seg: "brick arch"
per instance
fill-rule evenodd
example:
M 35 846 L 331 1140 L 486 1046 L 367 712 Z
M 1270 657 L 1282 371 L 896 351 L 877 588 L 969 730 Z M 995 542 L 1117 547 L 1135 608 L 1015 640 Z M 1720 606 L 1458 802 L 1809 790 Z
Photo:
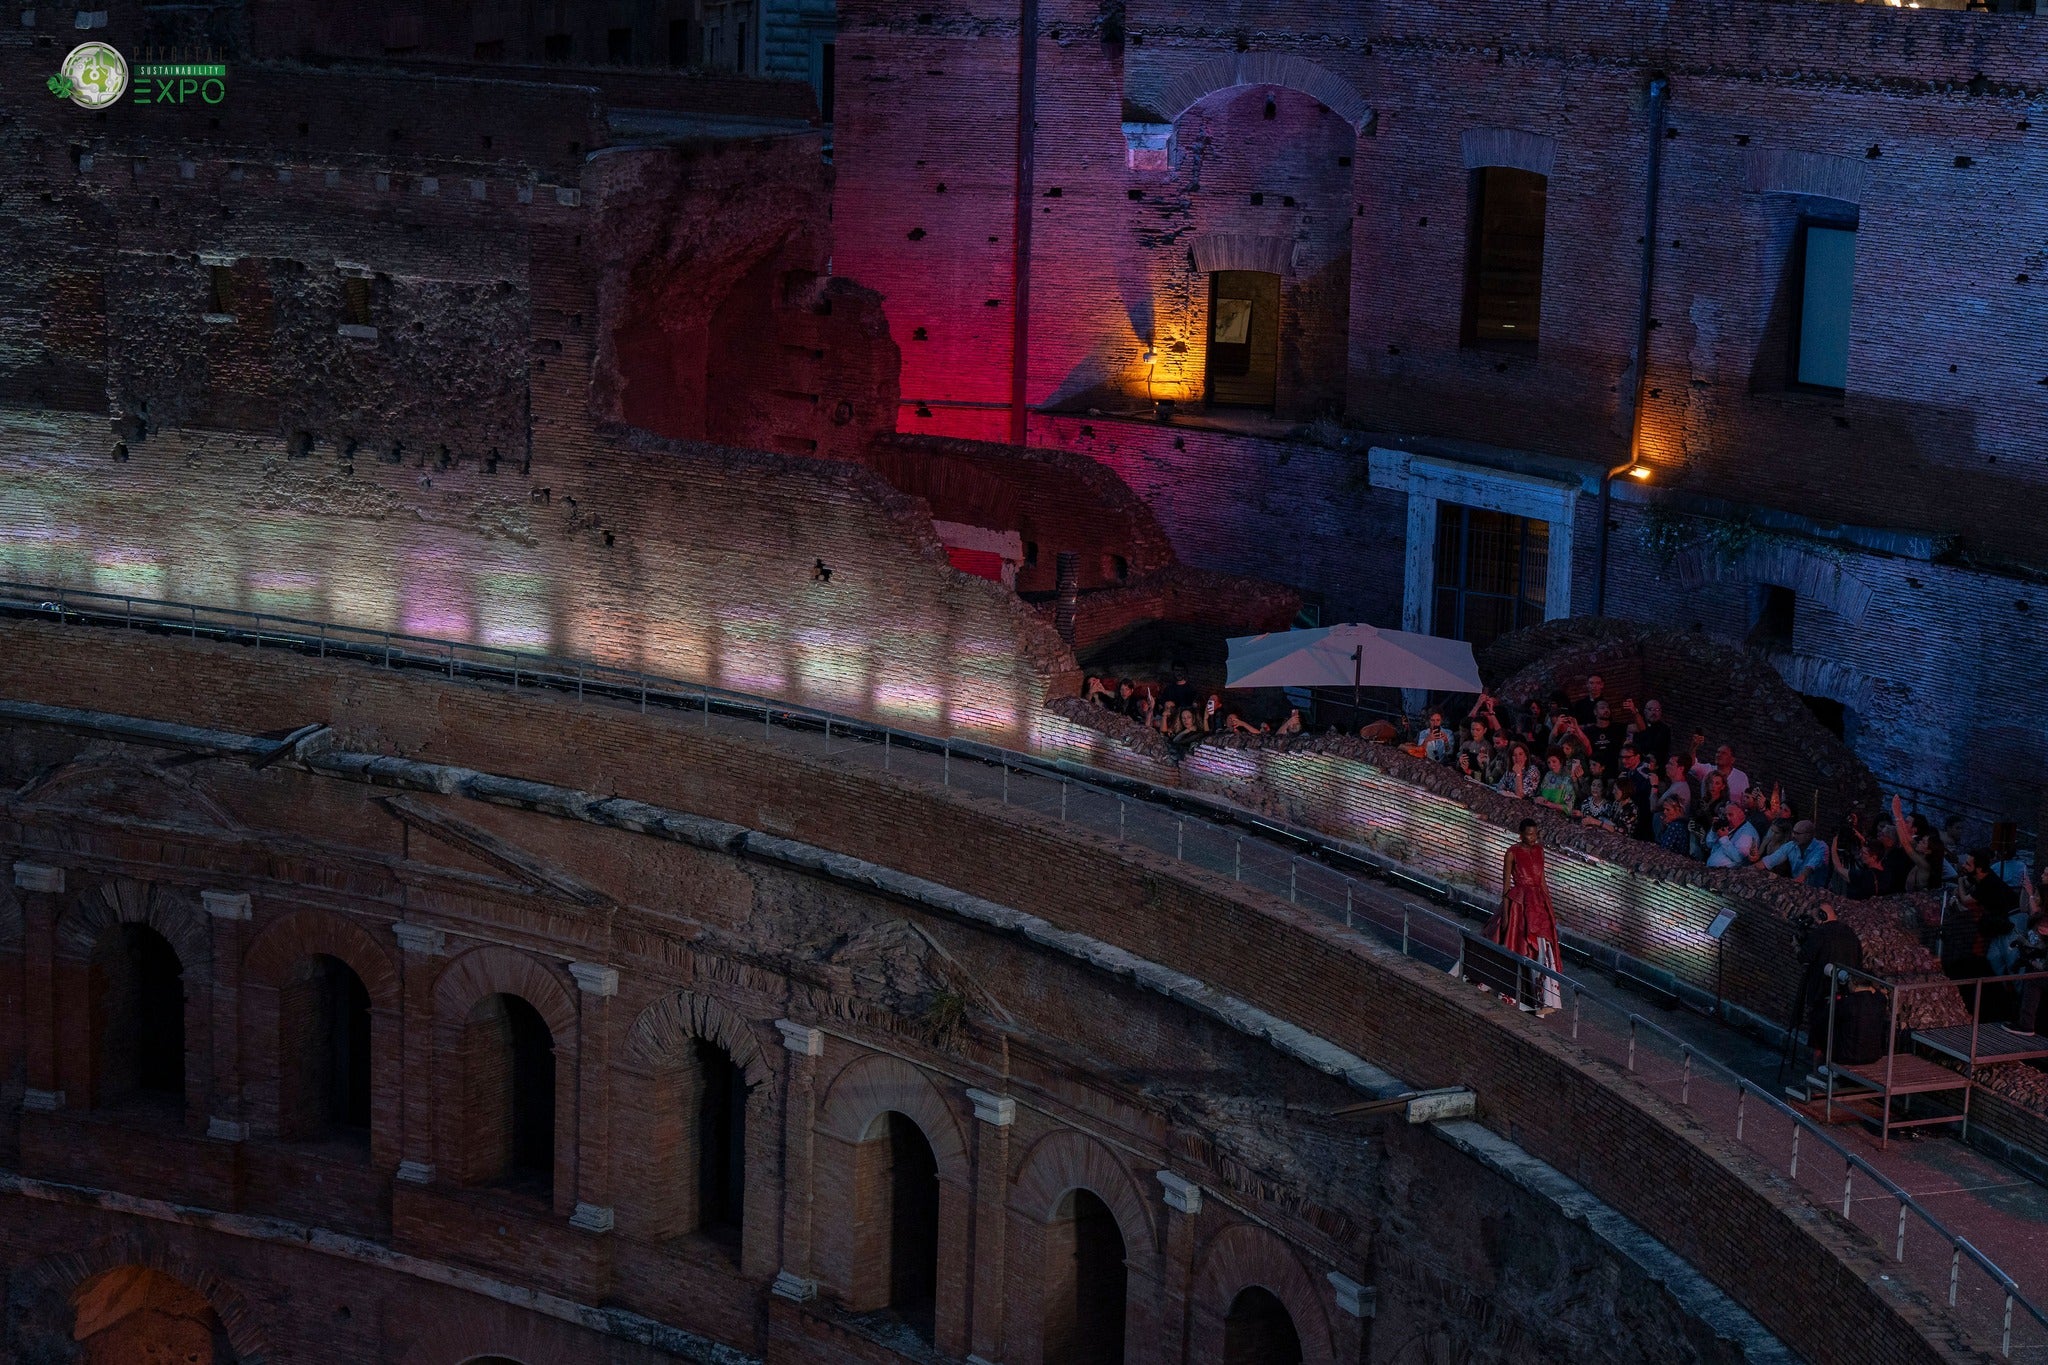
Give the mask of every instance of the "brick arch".
M 127 1230 L 75 1251 L 46 1258 L 10 1276 L 7 1303 L 11 1329 L 26 1321 L 70 1340 L 73 1295 L 89 1280 L 107 1271 L 129 1266 L 147 1268 L 171 1278 L 203 1295 L 218 1318 L 240 1365 L 267 1365 L 275 1356 L 274 1346 L 244 1296 L 231 1283 L 210 1268 L 188 1262 L 143 1230 Z
M 1803 599 L 1828 608 L 1850 623 L 1861 622 L 1874 595 L 1870 585 L 1834 558 L 1807 550 L 1792 542 L 1770 538 L 1730 556 L 1704 546 L 1693 546 L 1679 553 L 1675 565 L 1681 585 L 1690 588 L 1713 582 L 1764 583 L 1791 589 Z
M 532 1006 L 547 1023 L 558 1052 L 574 1041 L 578 1017 L 576 1003 L 554 969 L 544 960 L 512 948 L 489 944 L 469 950 L 442 970 L 434 986 L 436 1014 L 443 1023 L 461 1024 L 482 999 L 499 993 L 517 996 Z
M 256 935 L 244 957 L 244 979 L 254 985 L 283 986 L 306 960 L 319 954 L 334 957 L 349 966 L 361 980 L 375 1008 L 400 1007 L 400 981 L 390 953 L 358 925 L 338 913 L 308 908 L 292 911 L 270 922 Z
M 1112 1211 L 1122 1232 L 1128 1259 L 1149 1266 L 1156 1244 L 1151 1208 L 1130 1172 L 1102 1143 L 1072 1130 L 1057 1130 L 1041 1138 L 1030 1150 L 1020 1166 L 1009 1200 L 1013 1209 L 1039 1223 L 1050 1222 L 1065 1194 L 1083 1188 L 1098 1196 Z
M 1258 271 L 1286 277 L 1293 273 L 1295 244 L 1290 238 L 1244 233 L 1219 232 L 1197 236 L 1189 248 L 1196 271 L 1204 273 L 1223 271 Z
M 1334 1365 L 1337 1349 L 1322 1291 L 1292 1248 L 1271 1229 L 1252 1223 L 1235 1223 L 1219 1232 L 1200 1250 L 1194 1283 L 1192 1360 L 1195 1365 L 1219 1365 L 1223 1358 L 1225 1321 L 1232 1306 L 1243 1289 L 1255 1286 L 1268 1290 L 1287 1308 L 1303 1349 L 1303 1365 Z
M 1191 66 L 1169 78 L 1151 103 L 1167 123 L 1177 123 L 1194 105 L 1213 94 L 1236 87 L 1267 85 L 1289 89 L 1308 96 L 1348 121 L 1361 133 L 1373 121 L 1373 112 L 1363 96 L 1350 82 L 1316 63 L 1296 55 L 1270 52 L 1244 52 L 1219 55 Z
M 212 974 L 211 933 L 196 892 L 120 876 L 104 880 L 86 890 L 61 913 L 55 930 L 58 954 L 77 960 L 89 959 L 106 932 L 122 924 L 144 924 L 160 933 L 174 949 L 189 982 L 210 982 Z
M 957 1118 L 936 1086 L 911 1064 L 883 1055 L 867 1055 L 845 1068 L 832 1083 L 821 1110 L 818 1130 L 853 1145 L 863 1142 L 875 1120 L 890 1111 L 902 1113 L 917 1125 L 932 1148 L 942 1178 L 964 1183 L 967 1177 L 967 1151 Z
M 477 1004 L 497 993 L 519 997 L 537 1011 L 551 1034 L 555 1071 L 552 1209 L 564 1216 L 574 1209 L 577 1145 L 578 1004 L 547 961 L 510 947 L 488 945 L 470 949 L 442 970 L 434 986 L 436 1023 L 434 1069 L 436 1166 L 452 1174 L 469 1170 L 474 1130 L 465 1107 L 464 1031 Z
M 1747 187 L 1752 193 L 1795 194 L 1828 199 L 1859 206 L 1867 188 L 1870 162 L 1861 158 L 1762 146 L 1751 149 L 1747 159 Z
M 1465 167 L 1469 170 L 1488 168 L 1513 168 L 1548 177 L 1553 173 L 1556 156 L 1556 138 L 1519 129 L 1485 128 L 1468 130 L 1461 136 L 1461 149 Z
M 627 1045 L 630 1057 L 652 1065 L 681 1060 L 690 1041 L 701 1038 L 719 1045 L 743 1071 L 749 1087 L 759 1086 L 773 1077 L 771 1058 L 745 1020 L 739 1014 L 715 998 L 686 991 L 674 991 L 661 996 L 644 1008 L 632 1025 Z

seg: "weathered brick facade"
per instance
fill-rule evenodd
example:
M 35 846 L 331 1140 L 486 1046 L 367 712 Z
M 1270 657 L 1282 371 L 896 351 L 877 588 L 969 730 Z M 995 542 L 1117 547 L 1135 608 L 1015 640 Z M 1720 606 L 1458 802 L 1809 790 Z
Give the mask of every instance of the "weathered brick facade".
M 1123 1248 L 1126 1360 L 1218 1360 L 1241 1289 L 1255 1283 L 1279 1298 L 1310 1362 L 1391 1361 L 1418 1338 L 1504 1362 L 1529 1353 L 1730 1362 L 1775 1348 L 1700 1285 L 1654 1286 L 1606 1232 L 1594 1236 L 1503 1163 L 1413 1124 L 1333 1113 L 1394 1079 L 1316 1048 L 1388 1050 L 1424 1084 L 1475 1084 L 1490 1118 L 1559 1153 L 1570 1129 L 1599 1125 L 1616 1195 L 1657 1169 L 1667 1194 L 1628 1204 L 1795 1332 L 1836 1331 L 1852 1303 L 1863 1359 L 1940 1360 L 1923 1310 L 1870 1296 L 1860 1251 L 1690 1135 L 1662 1104 L 1444 981 L 1220 879 L 1129 855 L 1042 818 L 655 716 L 272 655 L 261 669 L 233 648 L 12 625 L 0 661 L 0 694 L 64 708 L 125 699 L 140 717 L 184 717 L 202 762 L 105 734 L 9 721 L 1 766 L 12 789 L 34 779 L 0 828 L 11 871 L 0 914 L 10 1106 L 0 1139 L 13 1170 L 0 1209 L 15 1351 L 67 1350 L 73 1293 L 146 1267 L 200 1294 L 226 1345 L 213 1357 L 456 1363 L 473 1357 L 712 1360 L 712 1341 L 770 1361 L 896 1360 L 881 1264 L 917 1250 L 890 1222 L 888 1141 L 925 1143 L 936 1172 L 936 1292 L 927 1329 L 944 1356 L 1037 1362 L 1075 1289 L 1055 1258 L 1075 1189 L 1107 1206 Z M 120 926 L 145 924 L 173 944 L 188 991 L 184 1106 L 100 1103 L 78 1072 L 109 1026 L 77 966 Z M 323 958 L 346 964 L 368 996 L 372 1111 L 366 1135 L 292 1133 L 275 1099 L 303 1041 L 278 988 Z M 732 1238 L 693 1228 L 690 1049 L 702 1041 L 726 1055 L 745 1081 L 745 1214 Z M 535 1184 L 490 1180 L 503 1138 L 506 1051 L 490 1037 L 489 1008 L 511 996 L 540 1016 L 554 1055 L 554 1170 Z M 239 735 L 314 710 L 333 719 L 333 747 L 255 771 L 227 758 Z M 1248 1018 L 1298 997 L 1302 972 L 1331 972 L 1328 999 L 1368 1004 L 1309 1010 L 1285 1057 Z M 598 790 L 670 803 L 658 829 L 577 817 Z M 441 786 L 512 780 L 533 809 L 390 779 L 434 770 Z M 1802 1276 L 1837 1313 L 1818 1326 L 1765 1285 Z M 370 784 L 322 767 L 353 749 L 395 766 Z M 1045 933 L 986 917 L 1003 890 Z M 1667 1202 L 1683 1189 L 1720 1212 L 1701 1225 Z M 186 687 L 136 696 L 132 680 L 176 672 Z M 1215 988 L 1181 993 L 1144 955 Z M 855 860 L 893 849 L 909 875 Z M 517 737 L 542 730 L 561 742 L 538 754 Z M 1516 1250 L 1482 1230 L 1506 1218 Z
M 2025 17 L 1795 3 L 1695 3 L 1521 10 L 1399 1 L 1361 6 L 1038 6 L 1037 87 L 1020 90 L 1016 9 L 855 1 L 841 7 L 848 78 L 838 123 L 837 266 L 878 290 L 903 348 L 903 429 L 1000 439 L 1008 429 L 1016 289 L 1028 287 L 1030 439 L 1087 450 L 1139 488 L 1187 561 L 1321 591 L 1336 614 L 1428 629 L 1428 597 L 1402 611 L 1403 573 L 1429 581 L 1429 544 L 1401 528 L 1408 481 L 1367 478 L 1368 445 L 1421 451 L 1489 473 L 1515 468 L 1594 494 L 1603 468 L 1628 458 L 1653 76 L 1668 80 L 1640 452 L 1653 480 L 1625 489 L 1607 577 L 1608 611 L 1745 638 L 1768 584 L 1800 592 L 1793 643 L 1779 665 L 1802 691 L 1847 704 L 1854 746 L 1885 778 L 2034 823 L 2044 727 L 2011 688 L 2048 667 L 2037 610 L 2048 366 L 2032 348 L 2043 210 L 2022 188 L 2036 178 L 2033 95 L 2048 49 Z M 1511 353 L 1462 345 L 1471 174 L 1481 166 L 1516 166 L 1548 177 L 1538 345 Z M 1202 396 L 1208 271 L 1263 268 L 1283 282 L 1278 421 L 1217 415 L 1252 435 L 1114 421 L 1160 399 Z M 1821 213 L 1858 224 L 1847 392 L 1810 392 L 1787 382 L 1798 223 Z M 1594 603 L 1595 505 L 1578 498 L 1576 528 L 1561 548 L 1572 593 L 1551 614 L 1585 613 Z M 1360 430 L 1351 451 L 1264 436 L 1327 413 Z M 1815 596 L 1799 557 L 1822 559 L 1869 591 Z M 1014 138 L 1021 100 L 1034 108 L 1034 166 L 1020 199 Z M 1009 260 L 1020 209 L 1032 227 L 1023 280 Z M 1706 546 L 1676 570 L 1667 552 L 1673 536 Z M 1344 373 L 1341 395 L 1312 376 Z

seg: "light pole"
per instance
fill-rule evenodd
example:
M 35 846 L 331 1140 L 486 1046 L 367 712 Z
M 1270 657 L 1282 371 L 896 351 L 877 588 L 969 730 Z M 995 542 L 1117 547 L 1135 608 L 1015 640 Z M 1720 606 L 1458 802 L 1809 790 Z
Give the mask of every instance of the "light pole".
M 1648 480 L 1651 470 L 1632 457 L 1630 460 L 1606 470 L 1601 480 L 1596 545 L 1596 577 L 1593 616 L 1603 616 L 1604 612 L 1607 572 L 1611 484 L 1616 477 L 1626 474 L 1639 480 Z

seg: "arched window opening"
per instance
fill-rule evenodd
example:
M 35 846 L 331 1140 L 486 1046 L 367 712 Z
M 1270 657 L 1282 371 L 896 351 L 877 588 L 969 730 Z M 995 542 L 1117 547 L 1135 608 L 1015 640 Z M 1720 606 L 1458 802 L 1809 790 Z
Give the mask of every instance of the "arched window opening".
M 336 1137 L 367 1142 L 370 1125 L 370 1005 L 368 992 L 357 973 L 339 958 L 322 954 L 309 959 L 300 975 L 280 991 L 280 1017 L 287 1039 L 296 1043 L 298 1055 L 292 1090 L 284 1095 L 283 1130 L 286 1137 Z
M 870 1290 L 859 1295 L 865 1307 L 885 1308 L 928 1342 L 933 1339 L 938 1259 L 939 1197 L 936 1156 L 917 1123 L 901 1113 L 890 1112 L 875 1118 L 857 1152 L 856 1184 L 858 1241 L 854 1257 Z
M 467 1145 L 465 1178 L 472 1184 L 501 1184 L 548 1197 L 554 1185 L 555 1065 L 552 1033 L 534 1006 L 516 995 L 498 994 L 484 998 L 471 1014 L 464 1036 L 464 1126 Z
M 224 1365 L 236 1360 L 219 1317 L 205 1296 L 170 1276 L 140 1265 L 117 1266 L 89 1278 L 72 1293 L 73 1339 L 81 1344 L 81 1365 L 133 1365 L 137 1362 L 164 1362 L 168 1365 Z
M 742 1226 L 745 1186 L 747 1088 L 744 1073 L 722 1046 L 699 1038 L 692 1043 L 696 1113 L 698 1231 L 727 1239 L 736 1239 Z
M 1225 1322 L 1224 1365 L 1301 1365 L 1303 1353 L 1299 1337 L 1288 1310 L 1278 1297 L 1262 1287 L 1252 1286 L 1243 1290 L 1234 1301 Z
M 1124 1361 L 1127 1277 L 1124 1239 L 1113 1214 L 1101 1198 L 1086 1189 L 1075 1189 L 1063 1198 L 1045 1232 L 1045 1322 L 1043 1360 L 1049 1365 L 1120 1365 Z
M 94 1102 L 103 1106 L 137 1095 L 181 1100 L 185 1090 L 185 1005 L 182 963 L 165 937 L 145 924 L 123 924 L 103 938 L 92 960 Z

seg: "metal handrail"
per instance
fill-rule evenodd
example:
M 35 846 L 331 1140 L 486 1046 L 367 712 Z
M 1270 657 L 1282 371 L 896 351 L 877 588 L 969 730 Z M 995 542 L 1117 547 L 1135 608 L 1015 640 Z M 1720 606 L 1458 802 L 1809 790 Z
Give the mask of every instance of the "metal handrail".
M 1117 801 L 1119 840 L 1128 835 L 1126 800 L 1134 794 L 1147 804 L 1178 813 L 1176 853 L 1183 853 L 1189 806 L 1277 843 L 1298 844 L 1369 862 L 1383 875 L 1411 883 L 1456 904 L 1455 890 L 1378 855 L 1333 845 L 1311 833 L 1187 792 L 1175 792 L 1064 758 L 1046 759 L 979 741 L 921 733 L 786 701 L 560 656 L 287 616 L 54 586 L 0 581 L 0 612 L 148 627 L 233 640 L 247 638 L 260 649 L 267 639 L 328 656 L 376 658 L 385 666 L 427 667 L 450 676 L 499 677 L 520 685 L 573 687 L 580 700 L 593 690 L 618 699 L 700 707 L 709 726 L 713 710 L 762 715 L 762 726 L 817 727 L 826 735 L 881 745 L 885 771 L 897 747 L 940 756 L 943 784 L 950 786 L 955 755 L 1001 768 L 1004 800 L 1013 770 L 1059 782 L 1059 815 L 1066 820 L 1073 788 Z M 1515 958 L 1519 971 L 1553 979 L 1572 994 L 1571 1036 L 1578 1041 L 1586 1002 L 1617 1015 L 1628 1027 L 1627 1071 L 1637 1073 L 1638 1042 L 1645 1034 L 1677 1050 L 1685 1067 L 1681 1106 L 1690 1109 L 1690 1086 L 1695 1064 L 1732 1082 L 1737 1096 L 1736 1141 L 1742 1142 L 1748 1098 L 1754 1096 L 1794 1127 L 1789 1174 L 1797 1180 L 1802 1136 L 1814 1138 L 1844 1161 L 1845 1181 L 1859 1171 L 1900 1205 L 1900 1230 L 1893 1259 L 1904 1262 L 1906 1213 L 1913 1213 L 1953 1250 L 1948 1305 L 1957 1305 L 1959 1264 L 1967 1258 L 2006 1296 L 2001 1350 L 2009 1356 L 2015 1307 L 2048 1332 L 2048 1317 L 1991 1258 L 1948 1228 L 1906 1191 L 1803 1114 L 1711 1054 L 1623 1005 L 1609 1002 L 1574 978 L 1482 939 L 1467 923 L 1403 902 L 1399 947 L 1404 955 L 1426 959 L 1443 953 L 1414 935 L 1415 917 L 1456 938 L 1460 960 L 1468 943 L 1486 941 L 1491 952 Z M 1354 892 L 1365 884 L 1325 862 L 1288 852 L 1287 895 L 1301 903 L 1301 867 L 1344 884 L 1343 924 L 1358 931 Z M 1236 835 L 1234 874 L 1244 881 L 1243 835 Z

